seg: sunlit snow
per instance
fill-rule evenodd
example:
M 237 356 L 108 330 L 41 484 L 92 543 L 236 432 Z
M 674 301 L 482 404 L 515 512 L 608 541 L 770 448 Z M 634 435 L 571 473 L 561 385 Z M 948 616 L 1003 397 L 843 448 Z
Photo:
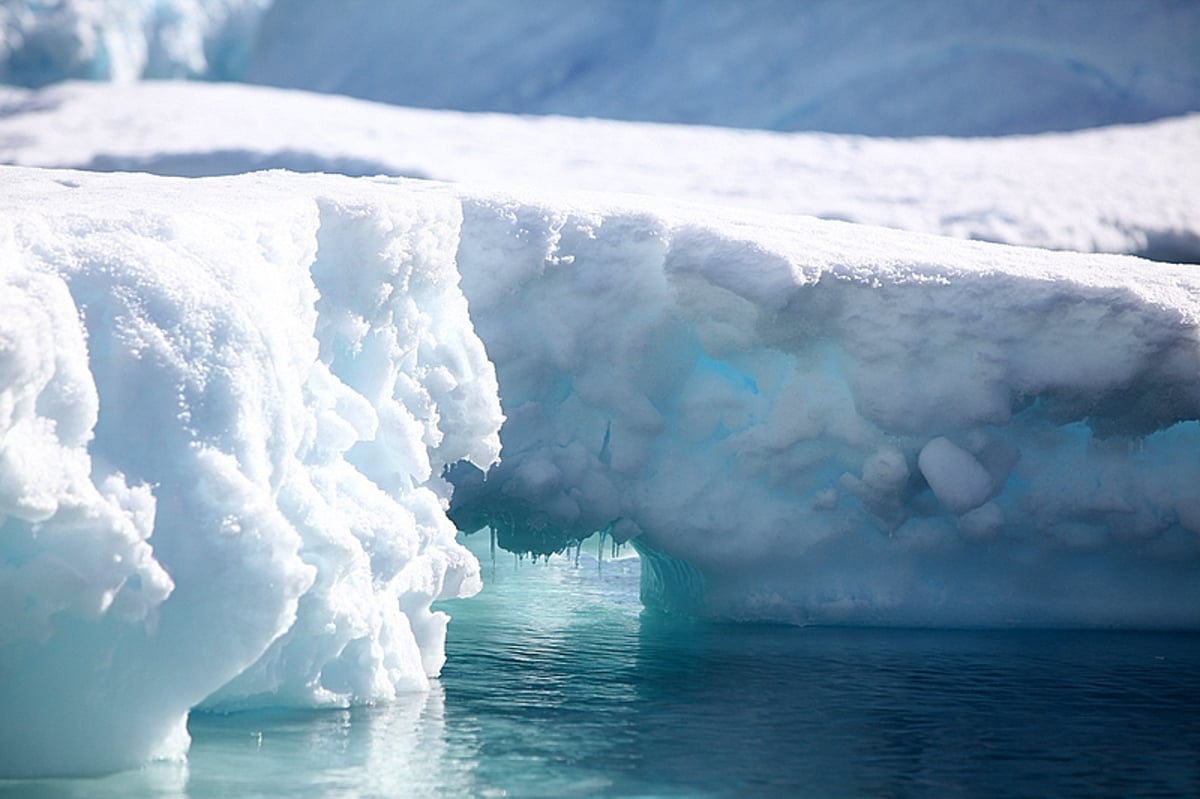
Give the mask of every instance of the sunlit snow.
M 643 194 L 725 206 L 817 216 L 951 236 L 1059 249 L 1131 253 L 1167 260 L 1200 260 L 1200 157 L 1200 115 L 1075 133 L 988 139 L 873 139 L 865 137 L 623 123 L 617 121 L 460 114 L 394 107 L 350 99 L 240 85 L 152 82 L 118 86 L 72 83 L 35 92 L 0 89 L 0 163 L 197 176 L 276 168 L 360 175 L 415 176 L 498 187 L 565 188 Z
M 429 610 L 434 601 L 478 591 L 479 563 L 458 544 L 441 502 L 443 467 L 466 457 L 485 469 L 497 457 L 499 416 L 494 371 L 472 329 L 454 265 L 460 210 L 454 198 L 354 185 L 347 179 L 268 176 L 191 184 L 143 176 L 111 177 L 3 169 L 0 295 L 0 651 L 4 668 L 0 700 L 19 725 L 0 725 L 0 772 L 86 771 L 135 765 L 151 756 L 183 752 L 187 711 L 199 703 L 221 707 L 267 704 L 346 705 L 423 689 L 442 666 L 446 616 Z M 87 714 L 66 725 L 48 706 L 88 708 Z

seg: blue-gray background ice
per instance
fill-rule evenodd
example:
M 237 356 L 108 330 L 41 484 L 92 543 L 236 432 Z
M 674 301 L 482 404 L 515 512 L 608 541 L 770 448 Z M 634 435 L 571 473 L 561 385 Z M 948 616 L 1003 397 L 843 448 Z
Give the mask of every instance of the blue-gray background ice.
M 205 78 L 329 92 L 408 106 L 528 114 L 556 114 L 781 130 L 816 130 L 889 136 L 1035 133 L 1143 121 L 1194 111 L 1200 104 L 1200 12 L 1187 0 L 1130 3 L 1117 0 L 991 3 L 986 0 L 917 0 L 900 5 L 886 0 L 749 0 L 733 3 L 705 0 L 603 0 L 563 5 L 524 0 L 510 2 L 409 0 L 380 3 L 333 0 L 131 0 L 115 2 L 7 0 L 0 12 L 0 81 L 33 87 L 67 79 Z

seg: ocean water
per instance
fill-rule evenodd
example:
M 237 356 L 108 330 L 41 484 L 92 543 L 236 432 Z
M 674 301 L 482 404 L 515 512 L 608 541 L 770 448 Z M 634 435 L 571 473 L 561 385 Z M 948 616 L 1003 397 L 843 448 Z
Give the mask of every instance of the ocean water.
M 831 629 L 672 622 L 640 611 L 637 557 L 597 560 L 594 553 L 523 564 L 503 553 L 491 564 L 486 536 L 469 540 L 483 560 L 487 585 L 480 597 L 445 604 L 452 616 L 446 671 L 432 693 L 383 707 L 328 711 L 274 711 L 226 715 L 193 715 L 190 761 L 92 779 L 0 782 L 2 797 L 122 797 L 666 797 L 1200 797 L 1200 635 L 1116 632 Z

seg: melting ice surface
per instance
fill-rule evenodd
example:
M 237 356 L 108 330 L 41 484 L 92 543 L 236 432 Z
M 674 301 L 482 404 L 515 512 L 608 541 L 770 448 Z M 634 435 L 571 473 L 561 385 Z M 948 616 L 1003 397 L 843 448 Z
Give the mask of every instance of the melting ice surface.
M 595 195 L 507 194 L 432 183 L 276 173 L 196 181 L 5 167 L 0 312 L 0 500 L 3 504 L 0 655 L 6 724 L 0 726 L 0 771 L 6 775 L 105 771 L 184 751 L 188 709 L 354 705 L 425 689 L 444 661 L 445 618 L 431 603 L 479 590 L 478 561 L 456 542 L 448 514 L 465 529 L 489 525 L 513 548 L 552 551 L 600 529 L 643 553 L 643 598 L 652 606 L 723 618 L 868 624 L 1189 627 L 1200 626 L 1200 494 L 1200 278 L 1193 267 L 966 242 L 819 220 Z M 87 708 L 66 719 L 45 708 Z

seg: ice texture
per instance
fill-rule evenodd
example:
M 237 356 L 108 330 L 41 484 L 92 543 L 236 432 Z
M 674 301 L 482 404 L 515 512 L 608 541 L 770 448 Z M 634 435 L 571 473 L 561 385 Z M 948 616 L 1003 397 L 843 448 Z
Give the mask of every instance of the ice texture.
M 671 207 L 660 201 L 582 202 L 549 195 L 539 200 L 467 192 L 458 261 L 477 330 L 497 368 L 505 421 L 501 463 L 483 478 L 471 467 L 455 469 L 451 515 L 465 530 L 489 525 L 507 547 L 547 553 L 600 529 L 634 544 L 654 562 L 650 601 L 661 600 L 715 617 L 809 623 L 1194 627 L 1200 624 L 1200 494 L 1200 271 L 1124 257 L 1070 254 L 927 237 L 811 219 Z
M 260 18 L 273 0 L 59 0 L 49 3 L 38 0 L 6 0 L 0 7 L 0 82 L 36 87 L 69 79 L 91 79 L 123 82 L 144 78 L 184 78 L 233 79 L 248 69 Z
M 611 0 L 560 7 L 533 0 L 461 0 L 450 9 L 438 0 L 419 0 L 350 6 L 336 0 L 275 0 L 264 16 L 248 79 L 265 84 L 332 92 L 410 106 L 515 113 L 556 114 L 781 130 L 817 130 L 891 136 L 934 135 L 975 136 L 1077 129 L 1154 119 L 1200 109 L 1200 12 L 1194 4 L 1165 0 L 1130 5 L 1119 0 L 1059 0 L 1055 3 L 919 0 L 899 4 L 878 0 L 742 0 Z M 322 56 L 296 62 L 297 49 Z
M 471 327 L 454 263 L 461 209 L 452 198 L 278 174 L 195 183 L 142 176 L 102 176 L 5 168 L 0 180 L 0 541 L 0 775 L 95 772 L 127 767 L 187 749 L 186 714 L 196 705 L 222 709 L 267 705 L 329 706 L 385 700 L 401 692 L 424 690 L 443 665 L 446 616 L 429 608 L 435 600 L 473 594 L 480 586 L 478 563 L 457 541 L 444 509 L 444 466 L 465 458 L 485 469 L 497 456 L 500 417 L 493 369 Z

